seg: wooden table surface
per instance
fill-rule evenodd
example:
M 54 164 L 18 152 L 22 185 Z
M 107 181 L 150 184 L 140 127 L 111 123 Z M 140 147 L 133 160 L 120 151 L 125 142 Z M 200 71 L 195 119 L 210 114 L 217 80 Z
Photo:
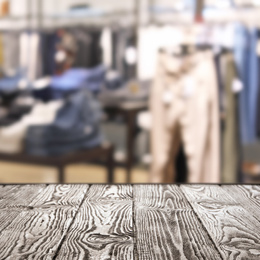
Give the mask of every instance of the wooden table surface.
M 0 259 L 148 259 L 167 259 L 247 259 L 251 260 L 260 259 L 260 185 L 85 185 L 0 185 Z

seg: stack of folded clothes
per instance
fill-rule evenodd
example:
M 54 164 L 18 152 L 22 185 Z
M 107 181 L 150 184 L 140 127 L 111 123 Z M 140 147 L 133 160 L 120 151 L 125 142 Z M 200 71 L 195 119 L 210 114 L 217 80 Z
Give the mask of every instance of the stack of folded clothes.
M 19 121 L 22 117 L 30 112 L 35 104 L 36 104 L 36 100 L 29 95 L 25 94 L 22 94 L 15 98 L 14 99 L 8 107 L 2 106 L 0 108 L 0 126 L 9 126 Z
M 0 93 L 3 94 L 10 94 L 17 91 L 19 88 L 19 83 L 22 79 L 22 77 L 20 73 L 17 73 L 16 75 L 8 77 L 1 78 L 0 81 Z
M 3 78 L 0 79 L 0 95 L 3 105 L 8 106 L 13 100 L 15 98 L 20 94 L 20 88 L 19 86 L 23 80 L 22 73 L 21 71 L 18 71 L 15 75 L 11 76 L 7 76 Z
M 102 137 L 99 125 L 101 117 L 101 111 L 98 103 L 93 98 L 92 94 L 84 89 L 68 97 L 62 107 L 58 110 L 54 121 L 49 124 L 43 125 L 31 125 L 28 129 L 26 136 L 25 143 L 26 152 L 29 154 L 41 156 L 56 155 L 61 155 L 70 153 L 76 150 L 92 148 L 101 144 L 103 138 Z
M 42 125 L 48 124 L 54 121 L 58 109 L 62 106 L 63 102 L 61 101 L 55 101 L 45 104 L 36 104 L 30 113 L 24 116 L 20 120 L 13 124 L 9 126 L 0 128 L 0 151 L 6 153 L 19 153 L 23 151 L 24 140 L 27 130 L 30 125 Z

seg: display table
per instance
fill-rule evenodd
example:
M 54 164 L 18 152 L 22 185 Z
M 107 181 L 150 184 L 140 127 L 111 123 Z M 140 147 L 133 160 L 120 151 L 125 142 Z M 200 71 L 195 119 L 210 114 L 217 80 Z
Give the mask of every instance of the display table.
M 58 171 L 58 175 L 57 182 L 58 183 L 62 184 L 66 182 L 65 177 L 65 167 L 70 164 L 81 163 L 94 162 L 99 160 L 104 159 L 107 170 L 107 183 L 114 183 L 114 161 L 113 157 L 114 153 L 114 146 L 108 143 L 105 143 L 100 146 L 89 149 L 78 151 L 73 152 L 73 153 L 60 156 L 37 156 L 29 155 L 25 153 L 13 154 L 0 153 L 0 161 L 35 165 L 55 167 Z
M 260 185 L 238 185 L 110 185 L 53 185 L 0 185 L 0 259 L 126 259 L 156 259 L 160 260 L 179 259 L 247 259 L 251 260 L 260 259 Z

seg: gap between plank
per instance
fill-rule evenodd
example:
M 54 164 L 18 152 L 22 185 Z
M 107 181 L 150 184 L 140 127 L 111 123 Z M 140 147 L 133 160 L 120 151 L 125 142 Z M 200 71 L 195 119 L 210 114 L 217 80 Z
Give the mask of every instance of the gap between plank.
M 81 208 L 83 204 L 87 197 L 88 192 L 92 185 L 93 184 L 89 184 L 85 194 L 79 206 L 77 211 L 70 224 L 67 230 L 66 234 L 61 240 L 59 245 L 53 258 L 53 260 L 55 260 L 57 257 L 59 253 L 63 243 L 66 239 L 73 224 L 74 224 L 76 217 L 80 211 Z
M 188 203 L 192 209 L 198 220 L 202 226 L 202 227 L 206 232 L 208 234 L 209 238 L 213 244 L 215 248 L 215 249 L 218 253 L 221 259 L 225 260 L 222 256 L 216 244 L 215 243 L 215 242 L 207 230 L 197 213 L 195 209 L 194 211 L 194 208 L 183 191 L 181 188 L 181 186 L 179 183 L 178 185 L 181 192 L 184 196 L 186 199 Z M 182 185 L 183 187 L 183 184 Z
M 238 199 L 229 193 L 228 192 L 228 191 L 224 189 L 225 192 L 229 194 L 228 195 L 234 202 L 238 203 L 240 207 L 241 207 L 250 214 L 251 213 L 250 210 L 251 209 L 249 209 L 243 205 L 238 201 L 236 200 Z M 254 214 L 251 214 L 254 219 L 258 222 L 260 223 L 260 218 L 256 217 L 258 216 Z M 252 201 L 254 204 L 254 201 L 249 197 L 248 196 L 248 200 Z M 224 186 L 221 184 L 218 185 L 222 188 Z M 233 184 L 228 185 L 231 186 L 233 186 Z M 239 183 L 238 185 L 240 185 Z
M 133 231 L 133 254 L 136 259 L 139 259 L 137 249 L 136 231 L 135 214 L 135 201 L 134 190 L 134 186 L 135 185 L 131 184 L 132 188 L 132 215 Z

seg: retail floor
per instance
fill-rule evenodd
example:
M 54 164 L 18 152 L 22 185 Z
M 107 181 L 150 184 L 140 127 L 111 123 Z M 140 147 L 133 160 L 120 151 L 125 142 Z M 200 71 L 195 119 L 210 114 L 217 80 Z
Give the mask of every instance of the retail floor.
M 0 183 L 55 183 L 57 179 L 57 172 L 55 168 L 34 166 L 19 164 L 8 163 L 0 162 Z M 104 167 L 84 164 L 80 164 L 66 167 L 66 183 L 106 183 L 106 170 Z M 148 170 L 140 168 L 134 168 L 132 174 L 132 183 L 146 183 L 148 180 Z M 115 183 L 126 183 L 126 174 L 124 168 L 115 168 Z

